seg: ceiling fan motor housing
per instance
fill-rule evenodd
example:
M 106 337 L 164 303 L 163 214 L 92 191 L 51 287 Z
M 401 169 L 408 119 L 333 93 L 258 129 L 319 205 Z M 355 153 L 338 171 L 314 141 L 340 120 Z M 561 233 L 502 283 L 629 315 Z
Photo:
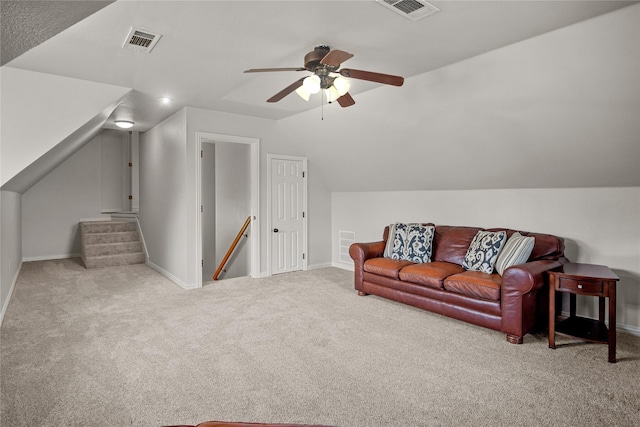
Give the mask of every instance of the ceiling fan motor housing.
M 320 61 L 330 52 L 330 48 L 328 46 L 322 45 L 314 48 L 314 50 L 306 54 L 304 58 L 304 65 L 305 69 L 310 70 L 308 71 L 314 72 L 316 68 L 321 67 Z

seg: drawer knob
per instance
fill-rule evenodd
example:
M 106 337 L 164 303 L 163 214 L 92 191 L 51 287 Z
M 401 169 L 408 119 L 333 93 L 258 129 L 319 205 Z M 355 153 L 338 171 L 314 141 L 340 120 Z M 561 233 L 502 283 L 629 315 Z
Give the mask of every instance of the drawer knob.
M 583 287 L 582 283 L 581 285 L 580 283 L 578 286 L 578 289 L 582 289 Z

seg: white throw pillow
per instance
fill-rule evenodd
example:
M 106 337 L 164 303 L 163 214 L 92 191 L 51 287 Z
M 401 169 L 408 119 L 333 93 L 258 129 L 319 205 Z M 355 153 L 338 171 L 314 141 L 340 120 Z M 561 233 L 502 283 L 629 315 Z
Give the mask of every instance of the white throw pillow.
M 511 266 L 526 263 L 534 247 L 535 242 L 535 238 L 531 236 L 526 237 L 515 231 L 512 236 L 507 241 L 505 245 L 500 252 L 495 265 L 496 270 L 501 276 L 507 268 Z

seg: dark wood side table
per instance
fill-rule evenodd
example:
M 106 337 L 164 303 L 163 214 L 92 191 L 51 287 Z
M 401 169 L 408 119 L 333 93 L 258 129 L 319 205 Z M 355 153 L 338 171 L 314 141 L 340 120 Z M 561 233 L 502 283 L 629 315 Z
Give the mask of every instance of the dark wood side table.
M 549 347 L 555 350 L 555 334 L 557 333 L 593 342 L 608 344 L 608 360 L 611 364 L 616 362 L 616 283 L 620 278 L 606 266 L 576 263 L 569 263 L 548 272 L 549 276 Z M 576 295 L 594 296 L 599 298 L 599 316 L 597 320 L 576 316 Z M 556 324 L 556 292 L 564 292 L 570 295 L 570 314 L 568 318 Z M 605 323 L 605 298 L 609 298 L 609 324 L 608 329 Z

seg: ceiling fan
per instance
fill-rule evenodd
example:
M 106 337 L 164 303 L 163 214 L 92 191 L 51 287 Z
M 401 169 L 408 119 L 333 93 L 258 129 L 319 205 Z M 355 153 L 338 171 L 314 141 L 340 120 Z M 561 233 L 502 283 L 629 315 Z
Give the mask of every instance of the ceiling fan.
M 342 63 L 355 55 L 338 49 L 331 50 L 328 46 L 322 45 L 316 47 L 304 56 L 304 67 L 280 68 L 261 68 L 245 70 L 244 73 L 291 71 L 310 71 L 312 75 L 301 78 L 285 88 L 267 100 L 267 102 L 278 102 L 286 96 L 295 91 L 302 97 L 308 101 L 309 95 L 324 90 L 329 102 L 337 101 L 340 106 L 347 107 L 356 103 L 348 92 L 350 83 L 344 77 L 357 79 L 396 86 L 403 86 L 404 77 L 354 69 L 340 68 Z

